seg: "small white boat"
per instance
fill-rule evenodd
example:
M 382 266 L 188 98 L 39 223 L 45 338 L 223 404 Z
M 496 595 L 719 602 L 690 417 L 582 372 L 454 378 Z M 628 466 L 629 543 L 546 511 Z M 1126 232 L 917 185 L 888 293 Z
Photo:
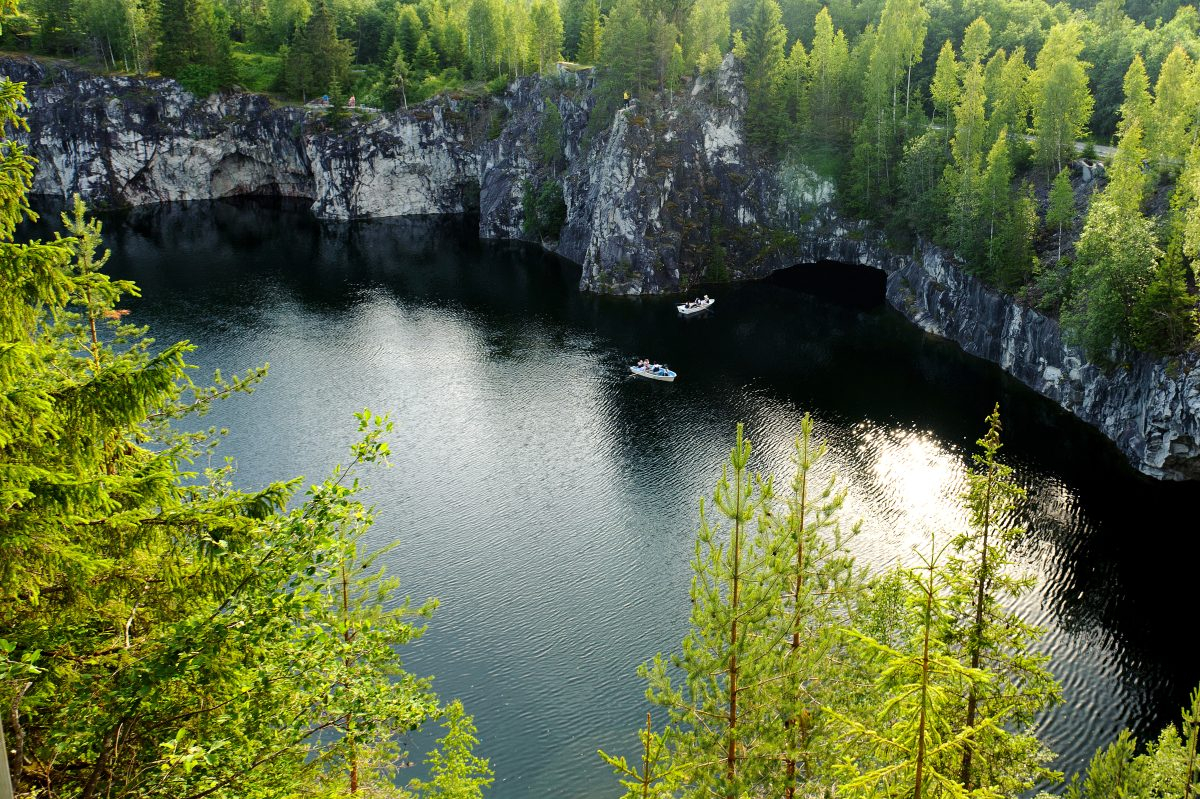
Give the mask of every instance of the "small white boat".
M 668 382 L 673 382 L 678 374 L 662 365 L 654 364 L 648 367 L 636 366 L 630 366 L 630 371 L 635 375 L 650 379 Z
M 702 312 L 710 307 L 715 303 L 715 299 L 707 297 L 707 294 L 704 298 L 677 305 L 677 309 L 680 314 L 687 316 Z

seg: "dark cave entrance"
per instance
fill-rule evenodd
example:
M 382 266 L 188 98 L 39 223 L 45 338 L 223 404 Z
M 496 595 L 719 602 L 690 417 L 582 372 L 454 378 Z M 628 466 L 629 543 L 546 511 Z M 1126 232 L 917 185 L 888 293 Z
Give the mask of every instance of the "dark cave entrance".
M 886 285 L 886 275 L 883 271 L 864 265 L 824 260 L 816 263 L 802 263 L 776 271 L 767 278 L 768 282 L 792 290 L 816 296 L 844 306 L 861 309 L 875 308 L 885 303 Z

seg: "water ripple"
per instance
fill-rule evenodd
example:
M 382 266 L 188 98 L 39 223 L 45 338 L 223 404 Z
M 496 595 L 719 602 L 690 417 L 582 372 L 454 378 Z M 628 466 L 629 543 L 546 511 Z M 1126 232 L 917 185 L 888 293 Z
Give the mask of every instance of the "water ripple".
M 241 370 L 270 360 L 273 373 L 254 398 L 227 402 L 206 422 L 232 428 L 227 445 L 247 486 L 299 473 L 318 481 L 354 438 L 353 409 L 389 410 L 397 422 L 391 468 L 363 475 L 380 516 L 372 540 L 399 543 L 387 563 L 414 598 L 435 595 L 442 601 L 425 638 L 402 654 L 407 668 L 436 675 L 440 692 L 465 700 L 497 774 L 494 798 L 611 796 L 616 785 L 594 749 L 629 751 L 646 712 L 636 665 L 677 646 L 687 624 L 690 561 L 700 498 L 710 495 L 740 419 L 755 447 L 755 469 L 788 478 L 791 444 L 806 411 L 831 447 L 820 477 L 835 474 L 847 491 L 845 520 L 863 519 L 863 532 L 852 545 L 860 561 L 878 569 L 906 559 L 931 533 L 946 541 L 967 523 L 961 505 L 970 454 L 995 401 L 1004 407 L 1006 450 L 1031 498 L 1021 519 L 1031 531 L 1017 555 L 1040 583 L 1015 609 L 1047 631 L 1041 643 L 1063 685 L 1064 704 L 1041 719 L 1045 737 L 1071 770 L 1127 724 L 1144 736 L 1174 717 L 1200 668 L 1166 642 L 1179 637 L 1172 620 L 1188 612 L 1195 542 L 1170 533 L 1170 518 L 1194 503 L 1194 493 L 1139 481 L 1099 436 L 983 363 L 915 330 L 888 309 L 768 283 L 720 287 L 720 303 L 704 319 L 678 320 L 669 298 L 621 299 L 579 295 L 576 270 L 524 248 L 477 243 L 473 230 L 427 221 L 320 226 L 302 214 L 213 204 L 109 221 L 114 271 L 141 283 L 146 299 L 132 303 L 136 321 L 151 324 L 159 341 L 192 338 L 202 370 Z M 629 377 L 625 366 L 640 356 L 668 362 L 681 376 L 669 386 Z

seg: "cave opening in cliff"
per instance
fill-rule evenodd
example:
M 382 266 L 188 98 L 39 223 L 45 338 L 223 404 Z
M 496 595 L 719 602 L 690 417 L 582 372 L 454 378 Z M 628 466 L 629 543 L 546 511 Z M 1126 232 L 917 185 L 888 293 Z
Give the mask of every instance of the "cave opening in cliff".
M 824 260 L 816 263 L 802 263 L 775 272 L 767 279 L 772 283 L 788 289 L 816 296 L 844 306 L 866 309 L 879 306 L 885 302 L 886 275 L 883 271 L 863 265 Z

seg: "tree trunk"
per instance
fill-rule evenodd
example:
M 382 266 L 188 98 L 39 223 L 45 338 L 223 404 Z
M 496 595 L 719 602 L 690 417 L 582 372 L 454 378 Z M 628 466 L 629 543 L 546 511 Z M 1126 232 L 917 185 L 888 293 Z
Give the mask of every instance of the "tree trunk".
M 737 499 L 735 507 L 735 518 L 731 544 L 733 557 L 733 570 L 731 576 L 731 610 L 729 675 L 728 740 L 726 759 L 727 795 L 728 799 L 737 799 L 735 787 L 737 772 L 737 744 L 736 737 L 737 729 L 738 669 L 737 658 L 740 579 L 740 553 L 742 526 L 741 518 L 743 495 L 741 487 L 742 478 L 741 471 L 737 469 L 735 484 Z
M 800 598 L 803 586 L 804 566 L 804 534 L 806 522 L 807 468 L 809 464 L 809 441 L 806 437 L 803 444 L 804 448 L 801 455 L 801 483 L 797 540 L 795 585 L 793 595 L 793 609 L 794 617 L 791 650 L 793 661 L 797 657 L 800 646 L 799 613 Z M 796 790 L 795 783 L 798 755 L 806 732 L 799 716 L 787 719 L 786 725 L 792 732 L 792 750 L 787 759 L 786 768 L 787 780 L 785 792 L 786 799 L 794 799 Z M 799 699 L 799 686 L 794 684 L 799 678 L 797 674 L 793 681 L 793 699 Z
M 975 624 L 970 644 L 971 668 L 978 669 L 981 662 L 982 646 L 984 603 L 988 578 L 988 542 L 990 530 L 991 503 L 995 481 L 995 463 L 989 463 L 987 485 L 984 500 L 984 512 L 980 558 L 980 565 L 975 610 Z M 960 780 L 969 792 L 972 788 L 971 770 L 974 746 L 973 735 L 965 741 Z M 967 712 L 965 723 L 966 728 L 974 727 L 977 711 L 978 697 L 976 685 L 972 682 L 969 690 Z
M 934 592 L 934 560 L 935 554 L 931 552 L 931 559 L 929 565 L 929 581 L 926 592 L 921 679 L 921 695 L 914 788 L 914 799 L 921 799 L 922 794 L 926 748 L 926 736 L 927 710 L 930 662 L 930 633 L 932 625 L 932 607 Z

